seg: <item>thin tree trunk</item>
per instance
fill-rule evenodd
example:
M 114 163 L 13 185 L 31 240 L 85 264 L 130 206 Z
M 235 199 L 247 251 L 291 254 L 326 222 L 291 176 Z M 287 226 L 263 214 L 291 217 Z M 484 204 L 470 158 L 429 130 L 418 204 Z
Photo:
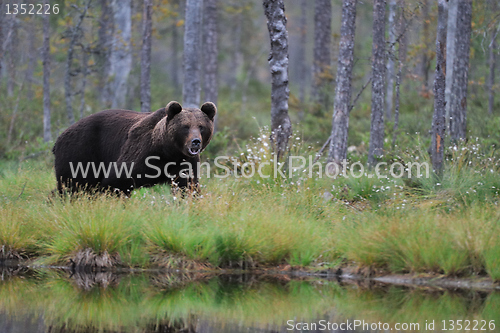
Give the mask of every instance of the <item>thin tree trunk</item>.
M 52 140 L 51 131 L 51 122 L 50 99 L 50 34 L 49 15 L 44 13 L 43 18 L 43 43 L 42 50 L 43 72 L 43 138 L 44 142 L 48 142 Z M 46 4 L 47 4 L 49 0 L 44 0 L 44 9 Z
M 331 19 L 332 15 L 331 8 L 331 0 L 315 0 L 315 17 L 314 44 L 313 81 L 311 94 L 314 101 L 319 104 L 322 108 L 327 109 L 329 106 L 329 99 L 332 80 L 331 65 Z
M 1 11 L 0 12 L 0 84 L 1 82 L 2 64 L 4 53 L 3 43 L 4 39 L 4 29 L 5 15 L 3 10 Z M 0 0 L 0 8 L 4 8 L 3 0 Z
M 35 17 L 31 17 L 29 21 L 28 30 L 29 50 L 28 59 L 28 63 L 27 68 L 25 74 L 25 78 L 27 86 L 26 89 L 26 95 L 30 102 L 33 98 L 33 91 L 32 86 L 33 80 L 33 76 L 35 69 L 35 65 L 37 57 L 36 40 L 37 21 Z
M 495 25 L 495 27 L 491 33 L 491 39 L 489 47 L 489 66 L 488 87 L 487 85 L 488 91 L 488 111 L 489 115 L 493 115 L 494 101 L 494 96 L 495 94 L 493 89 L 495 82 L 496 57 L 497 46 L 496 39 L 498 31 Z
M 111 74 L 114 79 L 112 85 L 111 108 L 121 108 L 125 107 L 126 100 L 128 79 L 132 65 L 131 38 L 131 0 L 113 0 L 112 3 L 114 23 L 114 30 L 113 45 L 111 57 Z
M 7 49 L 9 50 L 8 65 L 7 90 L 7 94 L 9 97 L 13 96 L 13 93 L 16 80 L 16 74 L 18 59 L 19 55 L 20 55 L 18 47 L 19 43 L 18 32 L 18 25 L 13 18 L 14 23 L 12 26 L 12 33 L 9 44 L 8 43 Z
M 400 90 L 402 78 L 403 64 L 401 57 L 398 61 L 398 71 L 396 77 L 396 83 L 395 87 L 396 93 L 395 103 L 394 118 L 393 133 L 392 144 L 392 148 L 394 148 L 396 144 L 397 135 L 399 123 L 400 105 Z
M 16 101 L 16 103 L 14 106 L 8 131 L 7 140 L 7 146 L 10 145 L 10 144 L 12 137 L 15 122 L 15 118 L 16 119 L 20 101 L 20 98 L 24 87 L 25 81 L 26 80 L 23 80 L 18 90 Z
M 430 48 L 430 28 L 429 5 L 429 0 L 423 0 L 422 9 L 422 16 L 423 26 L 422 37 L 424 46 L 422 51 L 421 60 L 421 75 L 423 79 L 423 87 L 426 91 L 429 86 L 429 80 L 430 60 L 428 55 L 428 51 Z
M 180 83 L 179 72 L 178 56 L 179 50 L 179 28 L 176 21 L 172 27 L 172 34 L 171 45 L 172 55 L 171 64 L 172 82 L 174 89 L 176 95 L 180 93 L 181 81 Z
M 397 0 L 389 0 L 388 30 L 389 40 L 389 53 L 387 61 L 387 77 L 386 98 L 386 102 L 385 106 L 386 110 L 386 116 L 387 120 L 391 120 L 392 116 L 393 102 L 394 82 L 395 72 L 395 67 L 394 63 L 395 55 L 396 33 L 397 28 L 396 15 Z
M 285 14 L 285 8 L 283 0 L 263 0 L 264 11 L 267 18 L 267 23 L 271 44 L 269 59 L 269 64 L 272 77 L 271 108 L 271 141 L 274 152 L 279 160 L 283 157 L 287 150 L 288 141 L 292 131 L 291 122 L 288 113 L 289 87 L 288 86 L 288 66 L 289 62 L 288 51 L 288 32 L 286 28 L 287 20 Z
M 442 173 L 444 150 L 444 139 L 446 127 L 445 116 L 445 93 L 446 71 L 446 35 L 447 13 L 447 0 L 438 0 L 438 24 L 436 42 L 436 64 L 434 86 L 434 93 L 435 97 L 434 104 L 434 111 L 432 123 L 431 157 L 434 171 L 439 175 Z
M 307 0 L 301 0 L 300 32 L 299 49 L 298 60 L 300 68 L 299 69 L 301 79 L 299 83 L 300 85 L 299 98 L 301 103 L 303 104 L 305 103 L 306 87 L 306 81 L 305 79 L 307 75 L 306 55 L 307 35 Z M 299 119 L 302 120 L 303 118 L 303 113 L 302 108 L 299 114 Z
M 446 67 L 446 86 L 445 90 L 446 110 L 446 128 L 448 133 L 450 133 L 451 99 L 452 88 L 454 80 L 454 63 L 456 50 L 455 47 L 455 40 L 457 23 L 458 5 L 458 0 L 453 1 L 448 1 L 448 11 L 447 34 L 447 40 Z
M 392 148 L 395 148 L 398 131 L 399 122 L 400 106 L 400 92 L 403 76 L 404 64 L 406 61 L 406 56 L 407 50 L 406 46 L 407 40 L 407 30 L 405 14 L 405 0 L 399 0 L 398 2 L 400 9 L 400 13 L 398 21 L 398 36 L 397 40 L 398 46 L 398 71 L 396 77 L 395 92 L 396 90 L 394 113 L 394 122 L 393 129 Z
M 144 0 L 143 9 L 143 33 L 141 53 L 141 81 L 140 85 L 141 89 L 141 112 L 151 112 L 151 92 L 150 85 L 151 77 L 150 79 L 151 56 L 152 32 L 152 8 L 153 4 L 152 0 Z
M 73 93 L 71 85 L 72 67 L 73 60 L 74 56 L 74 48 L 76 44 L 79 34 L 79 30 L 85 18 L 88 9 L 92 0 L 88 0 L 84 8 L 80 14 L 76 25 L 71 28 L 70 40 L 68 48 L 68 52 L 66 62 L 66 69 L 64 82 L 66 110 L 69 123 L 71 125 L 75 122 L 75 118 L 74 118 L 72 101 Z
M 183 95 L 183 107 L 199 107 L 200 101 L 200 60 L 201 52 L 200 48 L 201 44 L 201 28 L 202 20 L 203 0 L 187 0 L 186 7 L 184 42 L 184 72 Z
M 0 73 L 1 73 L 3 62 L 5 58 L 5 54 L 12 37 L 13 27 L 15 23 L 16 15 L 12 14 L 7 18 L 3 12 L 4 9 L 2 5 L 2 14 L 0 15 L 1 19 L 0 23 L 2 23 L 1 30 L 2 30 L 0 36 L 1 36 L 0 51 Z
M 235 97 L 238 86 L 238 75 L 240 71 L 242 55 L 241 49 L 242 21 L 242 14 L 241 12 L 236 15 L 235 20 L 236 25 L 234 29 L 234 40 L 232 48 L 231 62 L 232 74 L 229 81 L 230 91 L 230 97 L 231 101 L 234 101 L 236 97 Z
M 85 91 L 87 82 L 88 70 L 88 59 L 89 55 L 88 50 L 84 47 L 82 47 L 82 79 L 80 97 L 80 109 L 79 107 L 80 114 L 80 118 L 81 120 L 84 116 L 85 96 Z
M 455 142 L 466 137 L 466 122 L 467 100 L 468 76 L 471 30 L 472 6 L 472 0 L 458 0 L 457 24 L 456 28 L 455 45 L 455 56 L 453 69 L 454 75 L 451 98 L 450 123 L 450 133 L 451 139 Z
M 334 105 L 331 137 L 329 149 L 328 162 L 333 161 L 338 164 L 347 158 L 347 146 L 349 122 L 352 88 L 351 84 L 354 59 L 354 43 L 357 0 L 343 0 L 341 29 L 340 33 L 339 52 Z
M 110 5 L 110 0 L 100 0 L 101 8 L 101 14 L 99 19 L 98 40 L 98 49 L 99 51 L 97 59 L 97 63 L 99 70 L 99 87 L 101 90 L 101 103 L 107 107 L 111 106 L 110 96 L 111 92 L 110 84 L 111 84 L 110 60 L 112 51 L 112 40 L 114 32 L 112 12 L 112 9 Z
M 218 19 L 218 0 L 204 0 L 204 8 L 203 13 L 204 17 L 203 24 L 203 42 L 204 46 L 203 50 L 204 78 L 204 101 L 210 101 L 217 105 L 218 101 L 218 56 L 219 52 L 218 47 L 218 29 L 217 25 Z M 216 114 L 214 121 L 214 131 L 216 131 L 218 126 L 218 117 Z
M 372 87 L 371 110 L 371 122 L 368 164 L 373 166 L 378 158 L 383 155 L 384 133 L 384 86 L 386 74 L 385 71 L 386 67 L 385 54 L 385 8 L 386 4 L 385 0 L 374 0 L 373 17 L 373 32 L 372 55 Z
M 203 24 L 203 46 L 204 82 L 204 101 L 210 101 L 216 104 L 218 100 L 218 38 L 217 23 L 218 17 L 217 12 L 218 0 L 204 0 L 204 9 L 203 13 L 204 17 Z

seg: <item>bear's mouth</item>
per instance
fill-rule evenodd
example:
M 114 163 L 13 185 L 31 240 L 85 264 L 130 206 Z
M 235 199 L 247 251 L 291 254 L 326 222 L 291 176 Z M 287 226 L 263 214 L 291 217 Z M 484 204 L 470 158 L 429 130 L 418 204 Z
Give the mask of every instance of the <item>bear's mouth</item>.
M 191 148 L 188 148 L 188 151 L 190 155 L 194 156 L 199 154 L 201 150 L 200 148 L 193 147 L 189 147 Z

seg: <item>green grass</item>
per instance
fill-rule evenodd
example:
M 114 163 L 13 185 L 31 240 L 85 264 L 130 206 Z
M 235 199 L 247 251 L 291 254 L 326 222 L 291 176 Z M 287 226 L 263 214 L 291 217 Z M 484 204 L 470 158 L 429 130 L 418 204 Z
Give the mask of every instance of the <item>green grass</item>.
M 20 161 L 2 161 L 0 177 L 0 244 L 11 257 L 31 257 L 45 264 L 92 263 L 105 261 L 104 266 L 192 268 L 254 268 L 287 265 L 317 269 L 343 264 L 376 267 L 392 272 L 428 273 L 455 276 L 487 275 L 496 281 L 500 280 L 498 229 L 500 223 L 498 161 L 493 150 L 484 148 L 477 142 L 471 142 L 456 149 L 448 149 L 446 167 L 442 177 L 402 179 L 386 178 L 309 178 L 299 169 L 292 178 L 229 177 L 225 179 L 202 178 L 203 190 L 201 197 L 174 197 L 168 185 L 136 190 L 130 198 L 80 195 L 73 198 L 51 197 L 51 190 L 55 187 L 51 157 L 43 153 L 39 158 Z M 241 166 L 247 161 L 263 162 L 270 158 L 268 137 L 261 132 L 260 137 L 240 148 L 238 174 L 242 172 Z M 416 143 L 416 149 L 396 152 L 386 159 L 403 163 L 426 160 L 426 153 L 421 143 Z M 307 157 L 313 150 L 294 136 L 293 154 Z M 274 172 L 272 164 L 264 168 L 268 174 Z M 387 176 L 388 170 L 381 170 Z

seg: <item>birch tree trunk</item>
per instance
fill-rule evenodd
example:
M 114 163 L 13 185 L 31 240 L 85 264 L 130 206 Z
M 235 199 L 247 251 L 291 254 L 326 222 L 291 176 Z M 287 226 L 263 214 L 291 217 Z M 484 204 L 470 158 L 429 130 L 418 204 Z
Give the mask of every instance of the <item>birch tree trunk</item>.
M 392 147 L 394 148 L 396 145 L 396 141 L 398 133 L 399 120 L 400 108 L 400 92 L 403 75 L 404 65 L 406 61 L 407 47 L 407 30 L 405 14 L 405 0 L 398 0 L 398 5 L 400 8 L 400 14 L 398 20 L 398 71 L 396 77 L 395 90 L 396 94 L 394 104 L 394 121 L 393 130 Z
M 396 14 L 397 0 L 389 0 L 388 30 L 389 42 L 389 53 L 387 61 L 387 80 L 386 93 L 385 112 L 387 120 L 391 120 L 392 116 L 393 102 L 394 82 L 395 74 L 395 54 L 396 34 L 397 28 L 396 19 Z
M 430 58 L 428 54 L 429 50 L 431 49 L 430 44 L 430 27 L 429 4 L 429 0 L 423 0 L 422 7 L 422 19 L 423 23 L 422 34 L 422 39 L 424 46 L 422 51 L 421 60 L 421 74 L 423 82 L 423 88 L 427 91 L 429 84 L 429 72 L 431 64 L 430 63 Z
M 174 94 L 179 96 L 182 92 L 182 86 L 180 77 L 180 73 L 183 69 L 181 65 L 179 65 L 179 55 L 181 48 L 180 43 L 179 32 L 181 29 L 179 26 L 179 18 L 182 18 L 181 14 L 182 10 L 180 4 L 180 0 L 171 1 L 179 14 L 178 19 L 175 20 L 172 26 L 171 51 L 171 81 L 173 85 L 174 89 Z
M 451 95 L 450 124 L 450 134 L 452 141 L 457 141 L 466 138 L 466 121 L 467 99 L 468 77 L 471 30 L 472 6 L 472 0 L 458 0 L 456 33 L 455 40 L 455 57 L 453 65 L 454 76 Z
M 141 81 L 140 85 L 141 89 L 141 112 L 151 112 L 151 99 L 150 78 L 151 56 L 152 32 L 152 7 L 153 5 L 152 0 L 144 0 L 143 9 L 143 16 L 142 20 L 143 28 L 143 33 L 141 53 Z
M 90 48 L 88 47 L 83 47 L 82 45 L 82 65 L 81 69 L 82 75 L 80 93 L 80 109 L 79 107 L 80 118 L 81 120 L 84 116 L 85 98 L 85 91 L 87 83 L 87 77 L 89 73 L 89 67 L 88 62 L 89 64 Z
M 16 80 L 16 73 L 18 60 L 19 54 L 20 56 L 18 45 L 19 45 L 18 30 L 18 25 L 13 17 L 12 19 L 13 23 L 11 31 L 11 37 L 8 44 L 7 49 L 9 50 L 8 57 L 8 62 L 7 67 L 8 71 L 7 82 L 7 94 L 9 97 L 13 96 L 14 87 Z
M 111 108 L 125 108 L 127 89 L 127 83 L 132 65 L 131 40 L 131 0 L 113 0 L 112 3 L 114 27 L 113 45 L 111 55 L 110 68 L 111 76 L 113 79 L 112 85 Z
M 87 13 L 89 7 L 92 0 L 88 0 L 85 6 L 81 11 L 77 21 L 76 25 L 70 28 L 68 32 L 70 39 L 68 47 L 68 52 L 66 60 L 66 66 L 64 83 L 66 110 L 67 115 L 69 124 L 71 125 L 75 122 L 75 118 L 73 112 L 73 107 L 72 103 L 73 97 L 73 92 L 71 84 L 72 69 L 75 47 L 80 34 L 79 31 Z
M 102 104 L 106 107 L 111 107 L 111 74 L 110 69 L 111 64 L 110 62 L 113 45 L 113 35 L 114 33 L 113 16 L 112 8 L 110 4 L 110 0 L 100 0 L 101 12 L 99 19 L 98 40 L 98 50 L 97 63 L 99 70 L 99 87 L 101 91 L 100 99 Z
M 37 47 L 36 49 L 37 41 L 36 35 L 37 29 L 37 21 L 35 17 L 31 17 L 28 23 L 29 24 L 28 29 L 29 36 L 28 37 L 29 43 L 29 47 L 28 62 L 25 74 L 25 78 L 27 86 L 26 91 L 26 95 L 30 102 L 33 98 L 33 91 L 32 87 L 33 81 L 33 75 L 35 70 L 35 66 L 37 58 Z
M 450 133 L 450 123 L 451 97 L 452 87 L 454 80 L 454 70 L 455 48 L 455 38 L 456 34 L 457 20 L 458 0 L 453 1 L 448 1 L 448 14 L 447 31 L 446 74 L 445 101 L 446 99 L 446 128 L 448 133 Z
M 218 101 L 218 29 L 217 25 L 218 17 L 218 0 L 204 0 L 203 21 L 203 54 L 204 76 L 203 84 L 204 90 L 204 101 L 210 101 L 217 105 Z M 218 126 L 218 117 L 216 114 L 214 121 L 214 131 L 216 131 Z
M 338 164 L 347 157 L 347 142 L 348 136 L 349 118 L 351 103 L 352 86 L 351 86 L 354 57 L 354 44 L 357 0 L 343 0 L 342 13 L 342 19 L 340 35 L 339 51 L 334 106 L 332 124 L 332 128 L 328 158 L 328 162 L 333 161 Z
M 213 102 L 213 103 L 217 104 L 218 98 L 218 50 L 217 12 L 218 0 L 204 0 L 204 9 L 203 14 L 204 18 L 203 23 L 203 46 L 204 82 L 204 100 Z
M 314 49 L 313 76 L 312 89 L 311 93 L 313 100 L 325 109 L 329 109 L 329 99 L 332 79 L 331 68 L 331 18 L 332 14 L 331 10 L 331 0 L 315 0 L 315 11 L 314 44 Z
M 52 140 L 51 129 L 51 121 L 50 98 L 50 35 L 49 14 L 43 14 L 43 42 L 42 51 L 43 73 L 43 138 L 44 142 L 48 142 Z M 44 0 L 44 9 L 49 0 Z
M 10 42 L 12 37 L 13 27 L 15 23 L 16 15 L 12 14 L 7 17 L 4 12 L 4 8 L 2 4 L 2 11 L 0 14 L 0 24 L 1 22 L 0 31 L 0 69 L 0 73 L 2 73 L 2 68 L 5 58 L 5 52 Z M 2 3 L 3 5 L 3 0 Z
M 243 61 L 243 57 L 241 44 L 242 32 L 242 14 L 243 13 L 239 12 L 234 19 L 235 23 L 233 34 L 233 41 L 231 59 L 232 76 L 229 78 L 230 94 L 230 98 L 233 102 L 236 98 L 236 92 L 238 89 L 238 75 L 241 70 L 241 65 Z
M 307 0 L 301 0 L 301 5 L 300 28 L 300 34 L 298 60 L 300 68 L 299 69 L 301 79 L 299 85 L 300 83 L 299 98 L 301 103 L 305 103 L 306 87 L 306 83 L 307 69 L 306 60 L 307 26 Z M 303 117 L 303 111 L 301 110 L 299 114 L 300 121 Z
M 200 101 L 200 59 L 201 37 L 201 30 L 203 3 L 203 0 L 187 0 L 186 4 L 184 42 L 184 72 L 183 95 L 183 107 L 199 107 Z
M 434 93 L 435 97 L 434 102 L 434 111 L 432 123 L 431 157 L 434 171 L 439 175 L 442 173 L 444 150 L 444 139 L 446 127 L 445 116 L 445 93 L 446 71 L 446 35 L 447 13 L 447 0 L 438 0 L 438 23 L 436 41 L 436 64 L 434 84 Z
M 489 66 L 488 87 L 487 85 L 488 91 L 488 111 L 489 115 L 493 115 L 494 99 L 494 93 L 493 89 L 495 82 L 496 57 L 497 46 L 496 39 L 498 33 L 498 29 L 495 25 L 495 28 L 491 32 L 491 38 L 489 46 Z
M 282 158 L 287 150 L 287 144 L 292 132 L 291 122 L 288 113 L 289 88 L 288 85 L 288 66 L 289 62 L 288 51 L 288 33 L 286 27 L 287 20 L 285 14 L 285 8 L 283 0 L 263 0 L 264 11 L 267 18 L 267 23 L 271 44 L 269 59 L 270 70 L 272 77 L 271 108 L 271 143 L 278 160 Z
M 4 37 L 4 29 L 5 15 L 3 10 L 1 11 L 0 12 L 0 84 L 1 82 L 1 76 L 3 63 L 4 51 L 3 45 Z M 0 0 L 0 8 L 4 8 L 3 0 Z
M 178 61 L 179 55 L 178 57 L 179 45 L 179 27 L 175 24 L 172 29 L 172 38 L 171 42 L 172 56 L 172 71 L 171 69 L 172 77 L 172 82 L 174 86 L 175 92 L 178 93 L 180 92 L 180 87 L 181 83 L 179 77 L 179 66 Z
M 373 32 L 372 55 L 372 87 L 371 110 L 371 122 L 368 164 L 373 166 L 379 156 L 383 155 L 384 133 L 384 84 L 386 74 L 385 47 L 385 12 L 386 0 L 374 0 L 373 15 Z

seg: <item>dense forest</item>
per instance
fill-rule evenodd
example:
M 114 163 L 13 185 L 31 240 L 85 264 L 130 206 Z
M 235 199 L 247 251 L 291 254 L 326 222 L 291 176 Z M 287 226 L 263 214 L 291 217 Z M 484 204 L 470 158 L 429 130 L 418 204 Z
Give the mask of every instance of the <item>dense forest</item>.
M 0 21 L 0 157 L 9 158 L 30 155 L 50 148 L 42 142 L 51 142 L 67 127 L 79 119 L 106 108 L 119 108 L 153 112 L 173 99 L 198 106 L 207 99 L 218 105 L 217 133 L 207 156 L 234 151 L 266 126 L 276 127 L 277 117 L 289 117 L 285 137 L 293 130 L 318 151 L 321 145 L 329 161 L 358 157 L 369 162 L 397 147 L 408 146 L 418 136 L 431 150 L 472 137 L 480 137 L 489 145 L 499 145 L 499 101 L 494 96 L 500 89 L 494 78 L 497 67 L 499 19 L 500 8 L 495 0 L 468 1 L 392 0 L 359 2 L 354 0 L 306 0 L 263 1 L 247 0 L 202 0 L 121 1 L 99 0 L 48 2 L 40 13 L 41 3 L 3 0 Z M 280 56 L 270 48 L 269 31 L 276 31 L 276 21 L 281 19 L 284 24 L 283 70 L 288 76 L 284 81 L 280 97 L 271 97 L 272 77 L 268 61 Z M 282 17 L 265 11 L 276 11 L 279 6 L 285 11 Z

